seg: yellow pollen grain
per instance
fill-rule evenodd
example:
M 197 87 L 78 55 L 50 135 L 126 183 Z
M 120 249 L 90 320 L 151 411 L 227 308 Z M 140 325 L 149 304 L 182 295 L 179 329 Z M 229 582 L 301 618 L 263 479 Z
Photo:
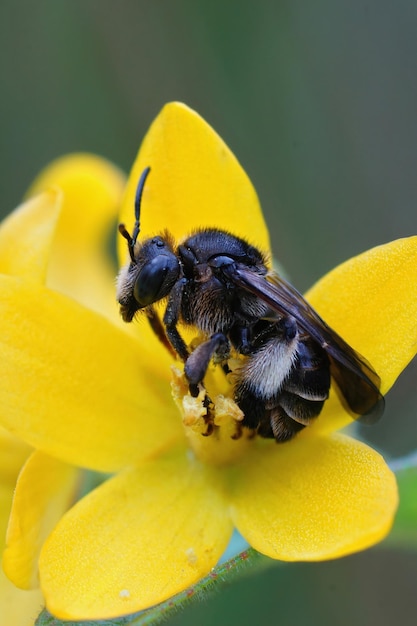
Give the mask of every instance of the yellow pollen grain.
M 245 415 L 232 398 L 219 393 L 214 394 L 215 388 L 211 385 L 209 393 L 211 400 L 207 403 L 206 391 L 202 385 L 198 397 L 192 397 L 189 391 L 189 386 L 184 374 L 176 367 L 172 367 L 173 378 L 171 383 L 173 396 L 181 415 L 187 441 L 196 458 L 211 465 L 227 465 L 234 462 L 245 453 L 252 440 L 252 432 L 241 425 Z
M 188 385 L 185 379 L 184 373 L 180 369 L 173 365 L 171 369 L 172 373 L 171 389 L 173 397 L 176 402 L 182 402 L 183 397 L 188 394 Z
M 217 395 L 215 402 L 215 414 L 214 423 L 219 426 L 223 425 L 230 422 L 232 420 L 239 422 L 244 419 L 244 414 L 233 399 L 222 395 Z
M 205 399 L 206 391 L 202 387 L 197 397 L 192 397 L 189 393 L 188 384 L 183 373 L 177 367 L 172 368 L 173 377 L 171 385 L 174 399 L 182 415 L 183 424 L 186 429 L 192 429 L 195 433 L 204 434 L 208 431 L 206 422 L 207 410 L 203 403 Z
M 204 418 L 207 414 L 207 409 L 203 405 L 204 398 L 205 394 L 200 392 L 200 394 L 195 398 L 189 395 L 184 396 L 182 400 L 184 417 L 183 418 L 184 426 L 200 429 L 199 427 L 204 424 Z

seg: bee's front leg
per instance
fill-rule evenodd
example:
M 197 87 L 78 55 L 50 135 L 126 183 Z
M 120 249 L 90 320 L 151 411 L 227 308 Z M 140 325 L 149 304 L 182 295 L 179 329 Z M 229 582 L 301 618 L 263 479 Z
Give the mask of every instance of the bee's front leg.
M 164 314 L 163 323 L 165 327 L 167 337 L 175 351 L 182 360 L 186 362 L 189 356 L 188 350 L 186 345 L 177 328 L 178 321 L 180 316 L 182 296 L 187 280 L 183 277 L 176 282 L 171 291 L 168 301 L 167 307 Z
M 188 381 L 191 395 L 195 397 L 198 395 L 198 385 L 202 383 L 211 359 L 214 357 L 221 362 L 225 361 L 230 351 L 230 345 L 226 336 L 221 333 L 216 333 L 206 341 L 200 344 L 188 357 L 185 363 L 184 371 Z

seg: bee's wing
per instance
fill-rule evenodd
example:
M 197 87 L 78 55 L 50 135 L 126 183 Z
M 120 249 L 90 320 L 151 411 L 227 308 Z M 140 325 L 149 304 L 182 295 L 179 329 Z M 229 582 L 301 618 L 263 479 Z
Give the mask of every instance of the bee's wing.
M 255 295 L 265 302 L 275 313 L 289 315 L 295 318 L 300 327 L 306 332 L 326 350 L 331 362 L 331 373 L 340 392 L 343 405 L 352 413 L 361 417 L 361 421 L 368 423 L 373 423 L 382 415 L 384 408 L 384 399 L 379 390 L 380 386 L 380 379 L 369 363 L 350 346 L 334 331 L 328 326 L 297 290 L 284 280 L 276 275 L 266 278 L 242 266 L 226 266 L 224 270 L 237 286 Z

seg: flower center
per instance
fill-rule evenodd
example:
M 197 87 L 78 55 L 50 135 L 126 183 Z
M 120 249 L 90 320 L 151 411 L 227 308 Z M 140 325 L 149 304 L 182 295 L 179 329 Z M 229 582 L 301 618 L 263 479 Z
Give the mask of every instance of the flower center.
M 198 396 L 194 397 L 190 394 L 188 381 L 182 371 L 173 365 L 172 370 L 173 377 L 171 385 L 173 397 L 181 413 L 186 436 L 191 449 L 197 458 L 203 462 L 218 466 L 231 464 L 244 454 L 254 439 L 254 432 L 243 426 L 242 421 L 245 416 L 232 397 L 232 385 L 226 379 L 219 367 L 209 371 L 205 377 L 204 386 L 200 384 Z

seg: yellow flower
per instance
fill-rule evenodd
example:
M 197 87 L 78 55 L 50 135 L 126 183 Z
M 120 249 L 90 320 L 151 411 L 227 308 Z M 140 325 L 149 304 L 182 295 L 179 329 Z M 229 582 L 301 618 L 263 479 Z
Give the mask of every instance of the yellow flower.
M 0 428 L 0 555 L 3 551 L 8 518 L 10 511 L 16 479 L 22 465 L 31 451 L 30 447 Z M 23 591 L 14 586 L 0 570 L 0 603 L 3 622 L 10 626 L 27 626 L 39 612 L 43 604 L 42 596 L 39 590 Z
M 51 456 L 64 468 L 75 466 L 116 474 L 79 501 L 60 520 L 43 545 L 39 560 L 40 583 L 49 611 L 63 619 L 99 619 L 130 613 L 160 602 L 196 582 L 218 562 L 235 526 L 253 547 L 272 558 L 287 560 L 317 560 L 335 558 L 373 545 L 389 532 L 397 505 L 396 480 L 380 455 L 367 446 L 335 430 L 351 421 L 333 393 L 316 423 L 283 446 L 260 438 L 230 439 L 230 389 L 216 372 L 209 372 L 210 395 L 219 400 L 217 436 L 203 437 L 199 431 L 202 419 L 199 402 L 190 398 L 177 367 L 172 381 L 172 358 L 155 337 L 145 319 L 133 324 L 122 324 L 110 288 L 109 267 L 103 264 L 100 245 L 112 211 L 98 212 L 94 194 L 87 194 L 79 181 L 76 197 L 65 203 L 55 234 L 56 211 L 42 217 L 24 206 L 20 228 L 5 225 L 10 247 L 0 260 L 1 332 L 0 396 L 3 424 L 37 449 L 35 462 L 28 462 L 19 479 L 4 560 L 7 574 L 17 585 L 28 586 L 26 570 L 36 567 L 36 551 L 27 548 L 40 539 L 26 534 L 23 550 L 16 539 L 17 528 L 31 528 L 43 515 L 30 486 L 35 482 L 49 492 Z M 247 239 L 268 253 L 268 236 L 254 189 L 234 156 L 211 128 L 194 111 L 174 102 L 163 109 L 146 136 L 128 181 L 120 218 L 131 229 L 134 220 L 133 205 L 138 178 L 146 166 L 153 168 L 142 199 L 141 239 L 168 229 L 178 241 L 198 227 L 221 227 Z M 323 318 L 370 361 L 382 379 L 382 390 L 385 394 L 416 352 L 417 310 L 417 241 L 416 237 L 393 242 L 366 252 L 330 272 L 306 295 Z M 55 171 L 48 170 L 36 186 L 38 191 L 52 182 L 66 188 Z M 88 166 L 77 159 L 63 165 L 76 179 Z M 64 288 L 70 280 L 82 282 L 83 290 Z M 119 255 L 126 262 L 126 242 L 119 239 Z M 56 274 L 53 283 L 48 270 L 55 265 Z M 220 395 L 227 396 L 221 410 Z M 103 172 L 103 182 L 111 176 Z

